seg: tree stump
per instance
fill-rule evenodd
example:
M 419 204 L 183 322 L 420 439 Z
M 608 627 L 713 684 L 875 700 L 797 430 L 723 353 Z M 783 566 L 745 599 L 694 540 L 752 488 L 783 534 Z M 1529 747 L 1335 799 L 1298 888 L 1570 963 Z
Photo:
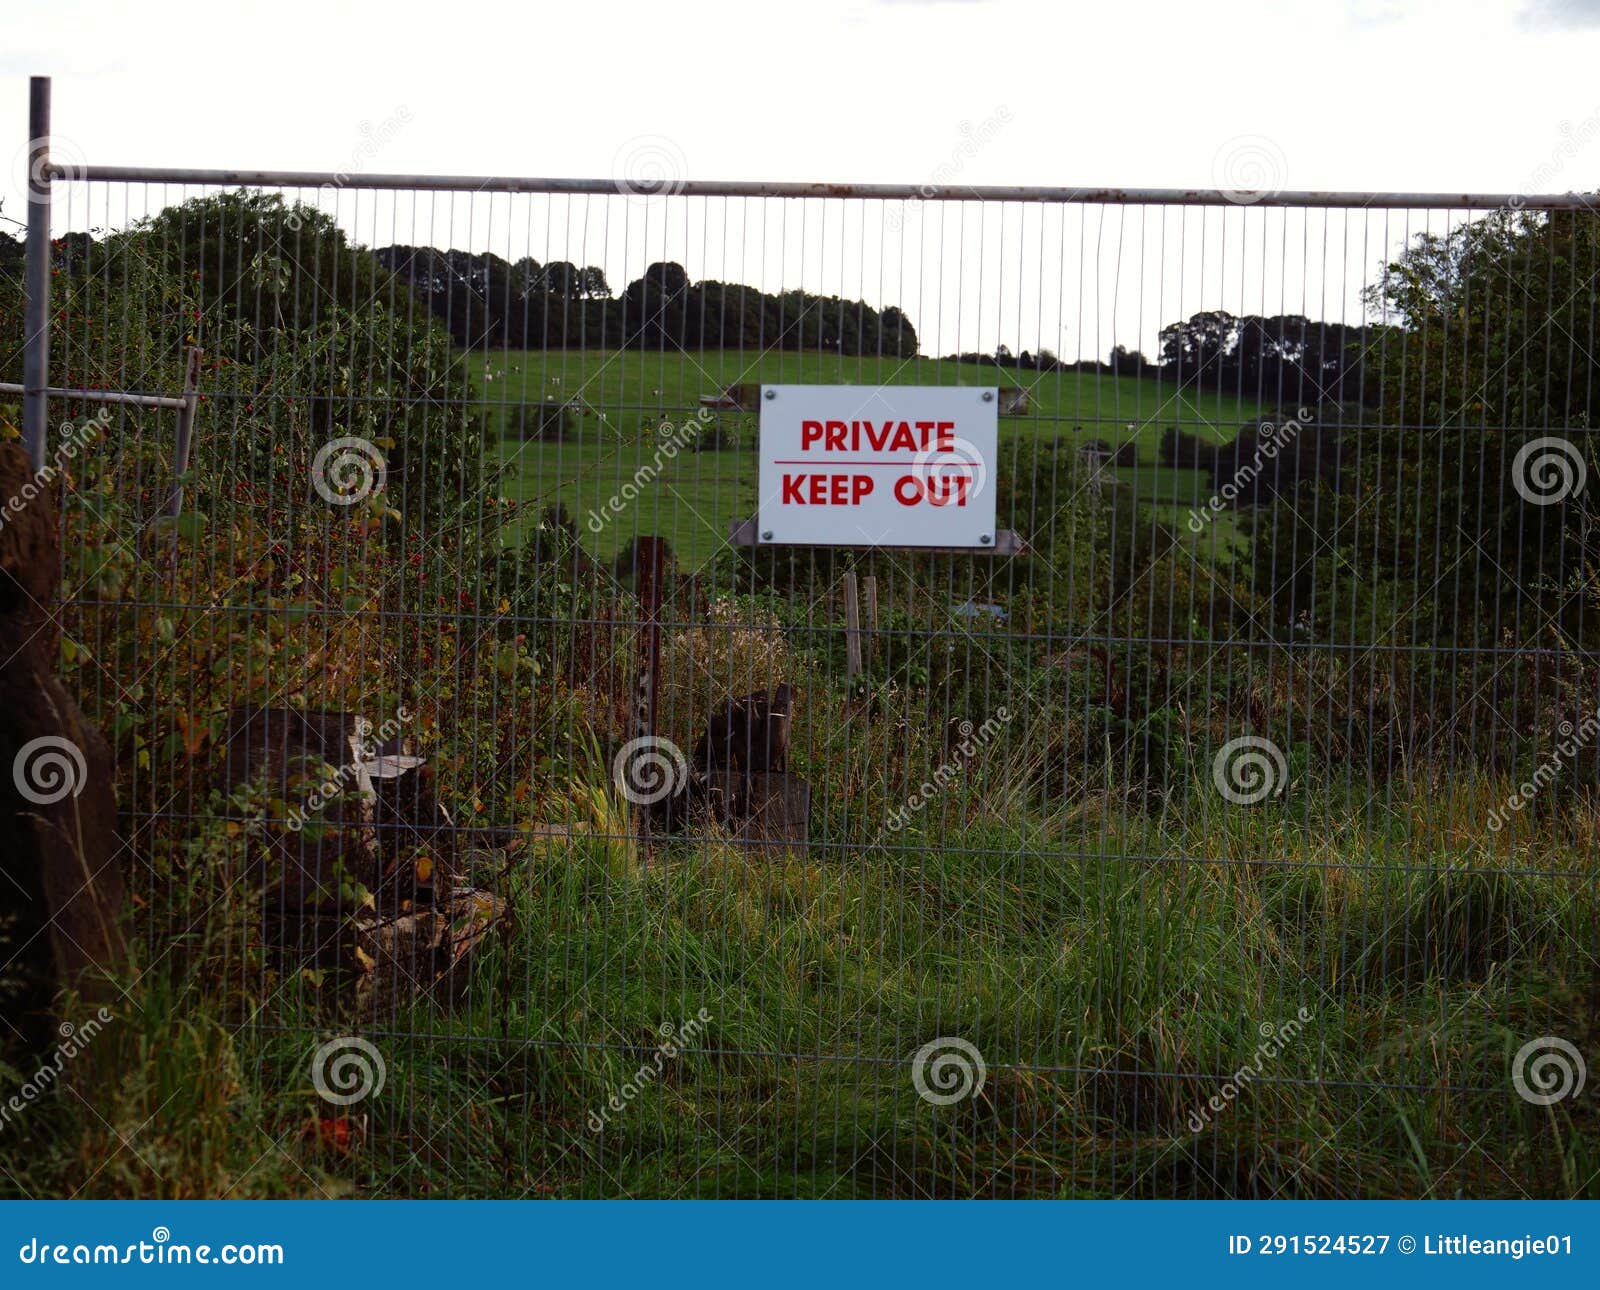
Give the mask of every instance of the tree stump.
M 60 645 L 58 595 L 61 572 L 59 527 L 54 481 L 36 478 L 26 453 L 15 443 L 0 446 L 0 622 L 0 975 L 0 989 L 9 986 L 4 1009 L 33 1048 L 54 1042 L 52 1014 L 60 990 L 71 987 L 86 999 L 105 1001 L 114 991 L 105 977 L 123 963 L 126 951 L 120 920 L 124 901 L 111 750 L 102 736 L 86 719 L 55 674 Z
M 366 886 L 391 913 L 402 899 L 444 899 L 453 879 L 454 832 L 446 812 L 434 799 L 425 759 L 405 754 L 402 735 L 373 743 L 374 725 L 355 713 L 243 707 L 230 712 L 220 784 L 227 791 L 258 781 L 293 807 L 314 800 L 312 826 L 273 837 L 249 857 L 250 868 L 265 882 L 268 907 L 290 909 L 336 904 L 342 880 Z M 419 878 L 410 863 L 414 853 L 427 853 L 432 867 L 427 879 Z M 335 772 L 318 787 L 324 765 Z
M 783 772 L 714 771 L 708 777 L 711 794 L 729 804 L 728 821 L 734 840 L 742 846 L 759 851 L 805 853 L 808 843 L 810 788 L 805 779 Z

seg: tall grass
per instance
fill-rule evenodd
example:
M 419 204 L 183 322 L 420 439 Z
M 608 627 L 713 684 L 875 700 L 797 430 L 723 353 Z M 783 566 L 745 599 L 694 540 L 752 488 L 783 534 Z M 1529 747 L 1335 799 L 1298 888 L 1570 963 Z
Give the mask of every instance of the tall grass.
M 308 1078 L 311 1048 L 347 1026 L 285 986 L 237 1011 L 204 975 L 151 969 L 133 977 L 104 1043 L 105 1078 L 34 1108 L 16 1130 L 5 1187 L 21 1192 L 102 1195 L 1169 1196 L 1597 1195 L 1592 1098 L 1535 1109 L 1512 1092 L 1507 1063 L 1527 1038 L 1558 1034 L 1594 1054 L 1596 906 L 1589 815 L 1523 832 L 1498 856 L 1435 849 L 1495 785 L 1440 801 L 1391 789 L 1388 813 L 1317 802 L 1315 830 L 1290 810 L 1140 813 L 1106 804 L 948 825 L 933 814 L 869 848 L 815 848 L 807 857 L 757 858 L 716 840 L 676 843 L 646 854 L 627 838 L 627 817 L 601 789 L 581 793 L 572 833 L 533 844 L 510 866 L 511 931 L 482 954 L 467 998 L 451 1013 L 421 1007 L 363 1028 L 387 1066 L 382 1094 L 347 1110 L 320 1102 Z M 942 1036 L 971 1042 L 988 1068 L 981 1090 L 948 1106 L 924 1101 L 912 1081 L 912 1055 Z M 1269 1029 L 1286 1037 L 1270 1059 L 1260 1056 Z M 1435 827 L 1398 826 L 1416 812 Z

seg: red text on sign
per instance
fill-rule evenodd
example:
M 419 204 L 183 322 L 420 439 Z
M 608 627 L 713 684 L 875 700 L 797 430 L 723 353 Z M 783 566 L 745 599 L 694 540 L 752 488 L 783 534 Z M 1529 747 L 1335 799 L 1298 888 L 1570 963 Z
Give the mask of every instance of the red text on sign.
M 824 451 L 928 451 L 952 452 L 955 448 L 954 421 L 910 421 L 889 419 L 881 422 L 857 420 L 803 420 L 801 426 L 801 449 L 806 450 L 820 445 Z
M 937 506 L 954 505 L 964 508 L 972 481 L 970 475 L 939 475 L 924 480 L 916 475 L 906 475 L 897 480 L 893 490 L 896 500 L 907 507 L 926 501 L 930 505 Z
M 787 473 L 783 476 L 782 505 L 856 505 L 873 492 L 873 479 L 867 475 L 839 473 Z

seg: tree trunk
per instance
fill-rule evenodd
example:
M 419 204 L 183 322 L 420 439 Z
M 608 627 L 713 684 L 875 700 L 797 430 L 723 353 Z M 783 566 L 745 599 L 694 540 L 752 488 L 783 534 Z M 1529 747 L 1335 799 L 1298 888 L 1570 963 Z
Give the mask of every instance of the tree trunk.
M 91 726 L 54 673 L 59 649 L 60 538 L 53 480 L 36 479 L 24 450 L 15 444 L 0 445 L 0 643 L 0 969 L 0 1009 L 34 1049 L 54 1043 L 54 1014 L 62 990 L 70 988 L 87 1000 L 106 1000 L 117 992 L 106 976 L 120 966 L 126 953 L 120 921 L 124 898 L 111 751 L 98 730 Z

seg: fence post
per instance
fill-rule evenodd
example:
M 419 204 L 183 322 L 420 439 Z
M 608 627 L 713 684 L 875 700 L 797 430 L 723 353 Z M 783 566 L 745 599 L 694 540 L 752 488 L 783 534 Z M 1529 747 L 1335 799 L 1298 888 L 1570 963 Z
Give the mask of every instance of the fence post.
M 865 661 L 870 664 L 874 647 L 874 638 L 878 631 L 879 622 L 878 609 L 878 588 L 876 575 L 868 575 L 863 582 L 865 597 L 865 624 L 864 651 Z
M 665 578 L 665 540 L 657 536 L 639 536 L 635 548 L 637 594 L 641 609 L 641 629 L 639 641 L 639 673 L 634 738 L 654 738 L 656 734 L 656 706 L 658 697 L 661 635 L 660 615 L 663 583 Z M 636 808 L 636 831 L 642 843 L 649 838 L 649 806 L 640 804 Z
M 51 251 L 51 184 L 49 152 L 51 80 L 47 77 L 31 77 L 30 82 L 26 251 L 24 282 L 23 423 L 24 441 L 34 472 L 44 469 L 48 431 L 49 339 Z
M 863 669 L 859 598 L 857 577 L 854 572 L 846 572 L 844 576 L 843 588 L 845 603 L 847 667 L 847 678 L 852 680 L 861 674 Z

